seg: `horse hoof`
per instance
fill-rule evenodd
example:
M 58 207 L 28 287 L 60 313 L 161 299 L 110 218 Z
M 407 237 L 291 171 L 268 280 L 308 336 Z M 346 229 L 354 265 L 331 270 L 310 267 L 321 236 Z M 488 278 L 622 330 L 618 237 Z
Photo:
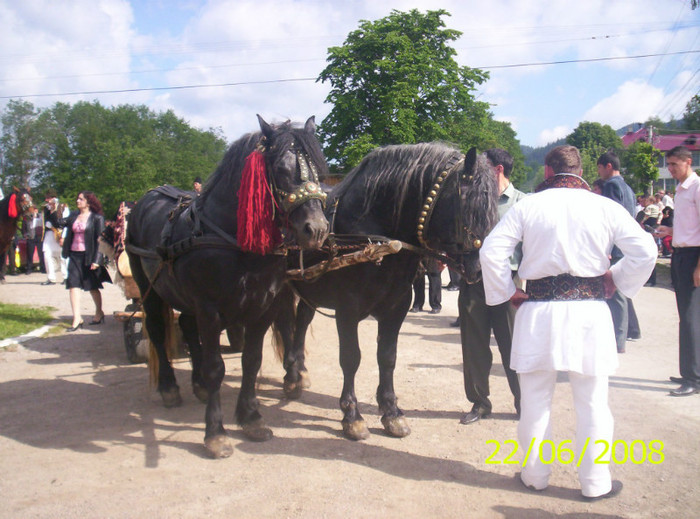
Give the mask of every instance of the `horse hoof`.
M 310 375 L 309 375 L 308 371 L 301 371 L 300 374 L 300 379 L 299 383 L 300 383 L 302 389 L 307 389 L 311 387 Z
M 219 435 L 205 439 L 205 447 L 214 459 L 229 458 L 233 453 L 233 448 L 229 439 L 226 435 Z
M 193 392 L 196 397 L 200 402 L 205 403 L 209 402 L 208 401 L 208 392 L 202 385 L 198 384 L 193 384 Z
M 287 399 L 296 400 L 300 398 L 303 391 L 303 387 L 301 381 L 293 382 L 284 381 L 283 388 L 284 393 Z
M 366 425 L 364 420 L 357 420 L 353 422 L 343 422 L 343 433 L 346 438 L 357 441 L 362 440 L 369 439 L 370 433 Z
M 381 421 L 384 427 L 387 434 L 393 437 L 401 438 L 405 437 L 409 435 L 411 431 L 404 416 L 396 416 L 394 417 L 382 417 Z
M 177 407 L 182 405 L 182 399 L 178 387 L 174 387 L 167 390 L 161 390 L 160 392 L 164 407 L 168 408 Z
M 274 436 L 272 430 L 267 427 L 262 419 L 259 419 L 252 422 L 242 425 L 242 430 L 246 437 L 252 441 L 261 442 L 269 440 Z

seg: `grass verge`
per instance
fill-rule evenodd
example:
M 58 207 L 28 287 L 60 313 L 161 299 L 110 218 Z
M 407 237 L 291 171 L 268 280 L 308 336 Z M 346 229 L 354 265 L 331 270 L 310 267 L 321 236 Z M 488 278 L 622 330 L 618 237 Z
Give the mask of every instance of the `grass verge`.
M 29 306 L 0 303 L 0 340 L 25 334 L 48 323 L 53 320 L 52 312 L 56 309 L 51 307 L 33 307 Z

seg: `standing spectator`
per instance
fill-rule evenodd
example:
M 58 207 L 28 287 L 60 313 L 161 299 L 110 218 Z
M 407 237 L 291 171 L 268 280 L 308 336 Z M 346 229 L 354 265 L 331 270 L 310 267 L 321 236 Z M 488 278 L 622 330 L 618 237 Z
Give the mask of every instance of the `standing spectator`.
M 673 227 L 674 210 L 671 206 L 666 206 L 662 212 L 662 218 L 660 226 Z M 662 252 L 662 256 L 666 258 L 671 256 L 672 250 L 672 236 L 666 234 L 661 240 Z
M 53 191 L 47 194 L 46 204 L 44 210 L 44 222 L 45 228 L 43 245 L 44 259 L 47 275 L 47 280 L 41 283 L 44 285 L 52 285 L 56 283 L 56 271 L 60 268 L 64 283 L 67 277 L 67 268 L 66 259 L 61 257 L 61 245 L 64 231 L 52 223 L 54 214 L 58 218 L 67 218 L 70 214 L 69 210 L 65 204 L 59 204 L 59 200 Z
M 608 378 L 618 365 L 611 314 L 603 299 L 617 288 L 630 298 L 640 289 L 650 272 L 656 257 L 653 241 L 620 205 L 604 197 L 593 195 L 583 179 L 579 152 L 574 146 L 557 146 L 545 157 L 545 181 L 536 189 L 537 193 L 516 204 L 500 221 L 486 238 L 480 254 L 487 304 L 500 305 L 510 302 L 519 307 L 514 324 L 512 366 L 518 373 L 522 392 L 522 413 L 518 428 L 519 444 L 532 453 L 525 462 L 520 477 L 525 487 L 543 491 L 548 485 L 552 465 L 541 462 L 552 458 L 551 405 L 559 371 L 567 372 L 573 394 L 576 413 L 576 458 L 583 499 L 590 501 L 618 495 L 623 483 L 611 480 L 609 465 L 610 450 L 603 446 L 613 444 L 613 419 L 608 403 Z M 523 254 L 518 274 L 526 281 L 527 293 L 515 287 L 508 260 L 521 241 Z M 611 267 L 608 254 L 614 245 L 618 246 L 624 256 Z
M 410 312 L 417 312 L 422 311 L 425 300 L 425 278 L 427 274 L 429 284 L 428 291 L 429 304 L 431 308 L 429 313 L 436 314 L 441 311 L 441 271 L 443 267 L 438 260 L 431 258 L 426 258 L 421 260 L 413 283 L 414 293 L 414 301 Z
M 669 172 L 678 183 L 676 191 L 673 227 L 662 226 L 657 229 L 659 236 L 672 235 L 673 254 L 671 260 L 671 268 L 672 282 L 675 292 L 679 317 L 679 368 L 681 377 L 671 377 L 671 381 L 679 383 L 680 387 L 669 392 L 673 396 L 687 396 L 700 392 L 700 178 L 692 169 L 692 154 L 685 146 L 678 146 L 666 152 L 666 159 Z
M 198 176 L 194 179 L 193 184 L 193 188 L 194 192 L 198 195 L 200 195 L 202 190 L 202 181 L 201 177 Z
M 489 377 L 493 359 L 490 344 L 490 339 L 492 330 L 498 346 L 509 387 L 513 395 L 516 414 L 520 415 L 520 390 L 517 374 L 511 369 L 510 362 L 512 335 L 515 310 L 508 300 L 497 306 L 488 306 L 485 297 L 483 280 L 469 285 L 462 279 L 458 300 L 459 320 L 463 360 L 463 374 L 465 390 L 468 401 L 472 403 L 472 409 L 463 416 L 460 422 L 464 424 L 471 424 L 490 415 L 492 407 L 489 397 Z M 525 194 L 516 189 L 509 180 L 513 165 L 513 159 L 505 150 L 494 148 L 484 152 L 497 180 L 500 194 L 498 209 L 500 219 L 519 201 L 525 198 Z M 516 275 L 520 254 L 519 250 L 504 262 L 509 267 L 512 278 Z
M 623 206 L 630 216 L 634 218 L 635 195 L 631 188 L 627 185 L 620 173 L 620 160 L 614 152 L 609 151 L 598 157 L 597 167 L 600 180 L 604 181 L 602 195 Z M 636 315 L 632 318 L 630 314 L 634 312 L 634 307 L 631 300 L 618 290 L 607 300 L 612 316 L 616 339 L 618 353 L 624 353 L 626 349 L 626 342 L 629 335 L 629 328 L 630 318 L 636 321 Z M 613 247 L 611 254 L 611 264 L 615 264 L 622 258 L 622 254 L 618 247 Z
M 33 259 L 35 251 L 38 251 L 40 271 L 44 271 L 43 248 L 42 249 L 43 235 L 43 224 L 42 217 L 39 213 L 38 208 L 34 206 L 30 215 L 26 216 L 22 219 L 22 235 L 26 242 L 26 274 L 29 275 L 34 268 Z
M 664 208 L 669 207 L 673 210 L 675 208 L 673 199 L 671 195 L 663 190 L 661 190 L 660 193 L 662 196 L 662 203 Z
M 95 305 L 95 315 L 90 324 L 95 325 L 104 323 L 104 313 L 102 307 L 102 299 L 100 291 L 103 287 L 102 282 L 111 282 L 108 272 L 103 266 L 103 256 L 99 251 L 98 240 L 104 229 L 104 219 L 101 205 L 95 194 L 89 191 L 81 191 L 78 195 L 76 200 L 77 210 L 73 212 L 65 219 L 57 218 L 53 220 L 58 226 L 67 227 L 67 232 L 62 249 L 62 257 L 69 258 L 68 275 L 66 286 L 70 294 L 70 299 L 73 316 L 72 326 L 67 330 L 73 332 L 82 327 L 84 323 L 81 316 L 80 299 L 81 290 L 90 292 Z

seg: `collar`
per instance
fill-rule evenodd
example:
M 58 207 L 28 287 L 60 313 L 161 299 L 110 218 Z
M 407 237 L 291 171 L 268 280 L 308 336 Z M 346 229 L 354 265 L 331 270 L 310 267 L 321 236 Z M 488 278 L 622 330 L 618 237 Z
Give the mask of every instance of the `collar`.
M 684 189 L 688 189 L 693 183 L 698 182 L 699 178 L 696 172 L 695 171 L 691 171 L 691 172 L 685 180 L 684 182 L 679 185 L 679 187 Z
M 500 196 L 505 196 L 509 198 L 512 198 L 515 192 L 515 188 L 512 182 L 509 182 L 508 186 L 506 188 L 501 194 Z
M 578 175 L 570 173 L 558 173 L 553 176 L 545 180 L 535 188 L 535 192 L 539 192 L 551 188 L 571 188 L 584 189 L 590 191 L 590 187 L 584 179 Z

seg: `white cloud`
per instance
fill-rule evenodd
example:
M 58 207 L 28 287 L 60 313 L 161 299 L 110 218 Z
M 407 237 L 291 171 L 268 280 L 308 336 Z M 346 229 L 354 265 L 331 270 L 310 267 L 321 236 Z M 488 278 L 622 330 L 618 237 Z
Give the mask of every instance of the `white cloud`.
M 567 136 L 572 131 L 570 127 L 564 126 L 559 126 L 549 129 L 542 130 L 538 136 L 537 141 L 537 146 L 543 146 L 549 144 Z
M 616 129 L 632 122 L 643 122 L 655 115 L 655 108 L 661 104 L 664 98 L 662 90 L 649 85 L 640 80 L 631 80 L 620 85 L 614 94 L 598 102 L 583 115 L 583 120 L 607 124 Z

